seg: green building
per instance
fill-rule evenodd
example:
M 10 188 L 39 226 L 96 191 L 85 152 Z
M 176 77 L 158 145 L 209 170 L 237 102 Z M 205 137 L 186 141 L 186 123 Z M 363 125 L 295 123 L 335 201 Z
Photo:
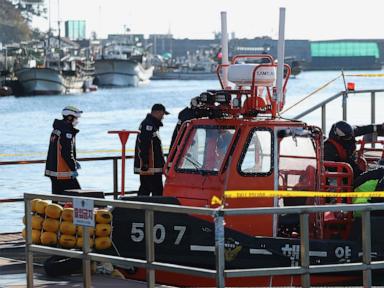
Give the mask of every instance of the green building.
M 71 20 L 69 21 L 65 21 L 65 37 L 69 38 L 71 40 L 82 40 L 86 38 L 86 22 L 83 20 Z

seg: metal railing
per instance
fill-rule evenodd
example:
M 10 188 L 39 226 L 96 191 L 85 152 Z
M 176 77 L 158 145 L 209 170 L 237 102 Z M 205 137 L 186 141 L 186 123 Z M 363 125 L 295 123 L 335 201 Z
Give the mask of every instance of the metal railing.
M 347 205 L 348 204 L 316 206 L 300 206 L 283 208 L 279 207 L 271 208 L 250 208 L 228 209 L 219 208 L 215 209 L 191 207 L 173 205 L 113 200 L 92 199 L 96 205 L 145 210 L 146 260 L 113 256 L 90 252 L 89 243 L 84 243 L 83 251 L 75 251 L 32 244 L 31 200 L 37 197 L 42 199 L 60 201 L 71 201 L 75 198 L 86 199 L 79 197 L 32 194 L 24 194 L 26 223 L 26 257 L 27 287 L 33 288 L 33 253 L 38 252 L 83 259 L 83 275 L 84 287 L 91 287 L 90 261 L 110 262 L 116 265 L 128 264 L 146 269 L 147 287 L 154 287 L 156 282 L 154 270 L 160 270 L 204 277 L 215 278 L 217 287 L 225 287 L 225 278 L 237 277 L 265 276 L 284 275 L 301 275 L 301 287 L 310 287 L 310 274 L 321 273 L 329 273 L 349 271 L 363 271 L 363 281 L 364 287 L 372 287 L 372 269 L 384 269 L 384 261 L 377 261 L 371 262 L 371 232 L 370 211 L 384 210 L 384 203 Z M 224 241 L 225 243 L 224 217 L 228 216 L 251 215 L 260 215 L 263 214 L 300 214 L 300 266 L 292 267 L 285 267 L 238 269 L 225 269 Z M 160 212 L 192 214 L 209 216 L 213 217 L 215 228 L 215 245 L 216 269 L 207 269 L 155 261 L 154 233 L 154 211 Z M 309 213 L 319 213 L 329 211 L 333 212 L 342 211 L 346 212 L 355 211 L 362 211 L 362 251 L 363 255 L 362 262 L 324 265 L 310 265 L 309 250 Z M 87 239 L 87 235 L 83 235 L 84 239 Z
M 371 124 L 374 124 L 376 120 L 376 93 L 384 92 L 384 89 L 374 89 L 370 90 L 360 90 L 352 91 L 350 90 L 346 91 L 342 91 L 332 96 L 318 104 L 308 109 L 292 118 L 298 120 L 320 108 L 321 108 L 321 127 L 324 132 L 326 131 L 326 105 L 331 102 L 338 98 L 342 97 L 342 119 L 347 122 L 347 103 L 349 94 L 355 94 L 370 93 L 371 95 Z
M 77 160 L 82 162 L 101 161 L 111 161 L 112 159 L 113 165 L 113 191 L 111 192 L 103 193 L 107 196 L 113 196 L 113 199 L 118 199 L 119 194 L 118 175 L 118 160 L 121 160 L 122 156 L 104 156 L 102 157 L 94 157 L 78 158 Z M 1 161 L 0 166 L 17 165 L 23 165 L 42 164 L 46 163 L 46 160 L 19 160 L 15 161 Z M 6 202 L 19 202 L 24 201 L 24 198 L 6 198 L 0 199 L 0 204 Z M 133 154 L 125 157 L 127 159 L 132 159 L 134 158 Z M 129 193 L 129 191 L 125 193 Z

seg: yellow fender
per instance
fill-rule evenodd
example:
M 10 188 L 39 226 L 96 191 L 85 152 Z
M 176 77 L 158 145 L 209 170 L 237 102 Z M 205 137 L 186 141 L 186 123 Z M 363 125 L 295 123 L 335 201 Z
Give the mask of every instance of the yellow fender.
M 71 235 L 75 235 L 76 233 L 76 227 L 72 222 L 64 221 L 60 223 L 60 231 L 62 234 Z
M 32 215 L 32 228 L 34 229 L 41 230 L 42 226 L 42 223 L 44 219 L 41 216 L 37 215 Z M 23 224 L 26 224 L 25 216 L 23 216 Z
M 78 237 L 76 243 L 76 247 L 81 248 L 83 248 L 83 239 L 82 237 Z M 90 247 L 92 248 L 94 244 L 94 240 L 91 238 L 89 238 Z
M 74 209 L 72 208 L 64 208 L 62 212 L 61 219 L 64 221 L 73 222 L 73 213 Z
M 32 243 L 35 244 L 40 244 L 40 238 L 41 234 L 40 230 L 32 229 Z M 22 235 L 25 240 L 26 238 L 26 232 L 25 227 L 22 231 Z
M 52 232 L 43 232 L 41 235 L 40 239 L 42 244 L 51 246 L 52 245 L 56 245 L 57 243 L 57 237 L 56 233 Z
M 110 237 L 97 237 L 95 240 L 95 248 L 98 250 L 102 250 L 110 248 L 112 246 L 112 242 Z
M 47 218 L 43 221 L 43 227 L 44 231 L 51 232 L 57 232 L 59 229 L 60 223 L 57 219 Z
M 59 243 L 61 246 L 61 247 L 70 249 L 71 248 L 75 247 L 76 243 L 76 238 L 75 236 L 62 234 L 59 239 Z
M 77 229 L 77 235 L 82 236 L 83 236 L 83 228 L 82 226 L 78 226 Z M 95 231 L 93 230 L 96 230 L 92 227 L 88 227 L 90 237 L 91 236 L 93 236 Z
M 36 209 L 36 204 L 38 201 L 42 201 L 42 199 L 40 199 L 36 198 L 36 199 L 31 200 L 31 206 L 32 212 L 37 212 Z
M 45 200 L 40 200 L 36 202 L 35 206 L 36 212 L 42 215 L 46 214 L 45 213 L 45 210 L 48 205 L 50 204 L 49 201 Z
M 96 235 L 97 237 L 101 237 L 110 236 L 111 232 L 111 225 L 109 224 L 96 224 Z
M 59 219 L 63 210 L 63 209 L 60 205 L 56 204 L 50 204 L 46 207 L 45 211 L 45 215 L 46 215 L 51 218 L 55 219 Z
M 96 222 L 102 224 L 106 224 L 111 223 L 112 219 L 112 214 L 109 210 L 105 209 L 101 209 L 96 211 Z

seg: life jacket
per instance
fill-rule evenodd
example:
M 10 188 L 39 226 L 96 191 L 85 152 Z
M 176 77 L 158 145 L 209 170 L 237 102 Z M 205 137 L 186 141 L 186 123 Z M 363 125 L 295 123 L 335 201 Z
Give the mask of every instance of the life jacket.
M 334 139 L 328 139 L 328 142 L 332 144 L 336 149 L 340 159 L 343 162 L 347 162 L 348 158 L 348 154 L 346 149 L 338 142 Z

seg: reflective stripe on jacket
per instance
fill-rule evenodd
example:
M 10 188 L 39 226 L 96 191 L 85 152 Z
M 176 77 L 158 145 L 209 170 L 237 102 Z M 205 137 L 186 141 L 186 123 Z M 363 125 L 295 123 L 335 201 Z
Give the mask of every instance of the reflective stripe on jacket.
M 56 178 L 60 180 L 70 179 L 77 176 L 76 161 L 76 156 L 75 139 L 76 135 L 79 131 L 63 120 L 58 120 L 56 119 L 53 124 L 53 130 L 51 134 L 46 164 L 45 176 L 50 177 Z

